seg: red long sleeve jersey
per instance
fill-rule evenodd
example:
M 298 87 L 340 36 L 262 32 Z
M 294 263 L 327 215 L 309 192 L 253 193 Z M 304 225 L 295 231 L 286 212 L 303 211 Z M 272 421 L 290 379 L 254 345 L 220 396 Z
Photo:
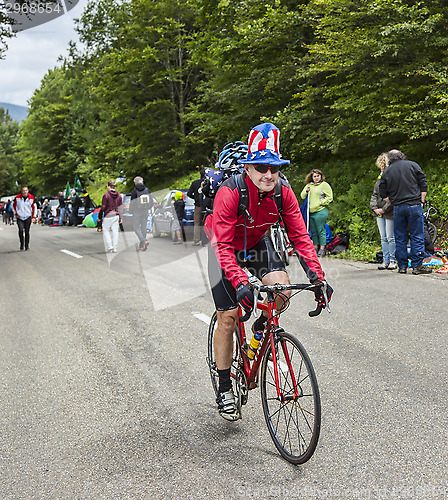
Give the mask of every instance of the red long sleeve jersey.
M 234 251 L 244 249 L 245 218 L 243 214 L 238 216 L 238 210 L 240 199 L 240 195 L 237 187 L 233 188 L 224 183 L 217 192 L 214 203 L 213 212 L 205 221 L 205 230 L 211 242 L 219 263 L 225 274 L 235 288 L 239 283 L 248 281 L 247 276 L 237 263 Z M 296 196 L 290 187 L 282 184 L 282 217 L 287 229 L 289 237 L 302 258 L 302 266 L 310 279 L 324 279 L 324 275 L 303 219 Z M 279 220 L 279 213 L 274 198 L 274 190 L 262 196 L 249 177 L 246 178 L 249 199 L 248 208 L 254 222 L 249 222 L 246 217 L 246 248 L 251 249 L 258 243 L 269 228 Z

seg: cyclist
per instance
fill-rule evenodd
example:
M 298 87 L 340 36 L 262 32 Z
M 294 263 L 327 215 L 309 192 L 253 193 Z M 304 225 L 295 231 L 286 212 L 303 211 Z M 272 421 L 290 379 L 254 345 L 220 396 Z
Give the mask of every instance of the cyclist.
M 238 302 L 247 312 L 253 308 L 254 296 L 248 277 L 242 267 L 246 267 L 266 285 L 290 283 L 283 263 L 276 252 L 266 232 L 279 218 L 279 211 L 274 200 L 276 184 L 281 181 L 282 216 L 291 241 L 301 257 L 301 264 L 312 284 L 324 283 L 324 274 L 302 217 L 297 199 L 289 185 L 279 178 L 279 167 L 291 163 L 279 154 L 279 129 L 270 123 L 263 123 L 254 128 L 249 135 L 249 148 L 246 157 L 237 161 L 244 166 L 243 179 L 247 185 L 248 201 L 247 211 L 239 214 L 240 192 L 237 178 L 233 177 L 224 182 L 216 194 L 213 212 L 205 221 L 205 230 L 211 242 L 208 269 L 214 302 L 217 312 L 217 327 L 214 337 L 214 352 L 219 378 L 219 393 L 216 401 L 220 415 L 227 420 L 234 421 L 240 418 L 232 388 L 230 373 L 233 345 L 233 333 L 236 325 Z M 262 330 L 267 320 L 262 314 L 254 323 L 253 330 Z M 276 297 L 277 307 L 280 311 L 290 291 Z M 322 288 L 316 294 L 316 301 L 321 304 L 325 303 Z M 328 285 L 327 296 L 331 297 L 332 289 Z

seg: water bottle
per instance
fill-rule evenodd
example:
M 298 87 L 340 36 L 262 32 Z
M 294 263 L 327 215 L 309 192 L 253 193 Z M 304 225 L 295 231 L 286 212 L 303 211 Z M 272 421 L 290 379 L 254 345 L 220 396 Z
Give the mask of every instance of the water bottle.
M 259 345 L 263 335 L 263 331 L 256 331 L 253 335 L 247 350 L 247 354 L 248 358 L 252 360 L 255 356 L 257 352 Z

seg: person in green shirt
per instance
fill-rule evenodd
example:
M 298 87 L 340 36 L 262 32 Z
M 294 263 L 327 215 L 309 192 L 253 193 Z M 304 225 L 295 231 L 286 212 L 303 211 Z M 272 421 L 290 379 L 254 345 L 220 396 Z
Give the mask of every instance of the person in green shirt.
M 321 171 L 317 169 L 313 169 L 305 178 L 305 186 L 301 193 L 302 200 L 309 194 L 309 227 L 314 246 L 319 257 L 325 256 L 326 236 L 325 226 L 328 216 L 328 210 L 327 206 L 333 201 L 333 194 L 332 189 L 329 184 L 325 181 L 325 177 Z

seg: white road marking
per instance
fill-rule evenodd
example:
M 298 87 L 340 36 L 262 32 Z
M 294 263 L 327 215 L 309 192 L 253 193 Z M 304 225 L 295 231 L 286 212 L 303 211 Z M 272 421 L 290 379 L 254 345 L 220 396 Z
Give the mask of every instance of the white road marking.
M 192 315 L 196 317 L 198 319 L 202 321 L 208 325 L 210 324 L 211 318 L 208 316 L 202 313 L 192 313 Z
M 4 228 L 0 228 L 0 230 L 4 230 Z
M 78 259 L 83 258 L 82 256 L 68 250 L 64 249 L 62 249 L 61 252 L 62 252 L 73 257 L 78 258 Z

